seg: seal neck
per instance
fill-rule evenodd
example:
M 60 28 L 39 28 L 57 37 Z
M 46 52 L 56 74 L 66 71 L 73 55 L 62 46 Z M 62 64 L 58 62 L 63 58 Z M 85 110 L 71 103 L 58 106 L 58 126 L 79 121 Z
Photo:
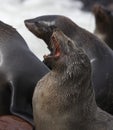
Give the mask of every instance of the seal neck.
M 66 65 L 64 66 L 66 67 L 62 67 L 58 70 L 60 71 L 53 69 L 52 71 L 57 79 L 58 79 L 59 83 L 58 88 L 60 85 L 59 91 L 62 92 L 63 92 L 65 98 L 66 98 L 65 100 L 69 99 L 70 100 L 69 103 L 70 101 L 73 109 L 74 107 L 74 112 L 73 112 L 75 115 L 75 122 L 88 121 L 89 121 L 95 118 L 97 107 L 95 100 L 95 96 L 93 88 L 91 82 L 91 72 L 90 65 L 89 61 L 84 54 L 82 55 L 83 54 L 77 56 L 77 54 L 72 54 L 74 55 L 69 55 L 71 56 L 67 58 L 67 63 L 65 58 Z M 82 61 L 83 63 L 83 64 L 81 63 Z M 59 68 L 58 66 L 57 68 Z
M 63 76 L 65 74 L 61 73 L 61 74 L 57 76 L 59 77 L 56 76 L 58 79 L 60 88 L 58 88 L 60 92 L 60 95 L 64 95 L 64 100 L 68 101 L 67 100 L 67 99 L 69 100 L 69 104 L 71 104 L 71 108 L 69 108 L 72 113 L 74 119 L 74 123 L 77 124 L 84 122 L 88 122 L 94 119 L 95 119 L 97 108 L 97 106 L 95 100 L 95 96 L 94 91 L 91 84 L 91 80 L 88 80 L 87 82 L 87 78 L 82 79 L 84 80 L 78 79 L 69 78 L 65 80 Z

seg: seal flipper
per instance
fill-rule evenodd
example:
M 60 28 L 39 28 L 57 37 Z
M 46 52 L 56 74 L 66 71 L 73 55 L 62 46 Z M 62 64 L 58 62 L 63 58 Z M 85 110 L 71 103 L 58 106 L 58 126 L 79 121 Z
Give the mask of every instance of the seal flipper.
M 17 86 L 15 82 L 15 85 L 14 82 L 10 81 L 11 89 L 11 93 L 12 91 L 11 96 L 11 101 L 10 110 L 11 114 L 13 114 L 23 119 L 24 119 L 29 123 L 33 125 L 33 121 L 32 110 L 32 105 L 30 104 L 28 103 L 31 103 L 29 100 L 28 102 L 25 96 L 25 90 L 21 91 L 19 91 L 19 86 Z M 28 107 L 28 104 L 30 105 Z

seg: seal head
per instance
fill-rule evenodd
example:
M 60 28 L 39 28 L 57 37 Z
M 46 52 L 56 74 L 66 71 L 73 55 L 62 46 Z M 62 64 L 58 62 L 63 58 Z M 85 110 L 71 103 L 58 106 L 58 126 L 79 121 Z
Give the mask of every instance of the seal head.
M 113 49 L 113 35 L 112 37 L 113 31 L 113 9 L 111 10 L 100 5 L 95 5 L 93 8 L 93 13 L 95 17 L 95 25 L 96 27 L 94 33 L 96 35 L 101 39 L 106 42 L 108 46 L 112 49 Z

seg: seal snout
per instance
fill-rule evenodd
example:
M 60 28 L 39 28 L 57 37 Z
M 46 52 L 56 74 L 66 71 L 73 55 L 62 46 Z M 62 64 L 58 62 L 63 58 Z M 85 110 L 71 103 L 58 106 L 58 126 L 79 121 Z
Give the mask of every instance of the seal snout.
M 26 27 L 30 30 L 33 29 L 34 25 L 34 23 L 29 20 L 25 20 L 24 22 Z

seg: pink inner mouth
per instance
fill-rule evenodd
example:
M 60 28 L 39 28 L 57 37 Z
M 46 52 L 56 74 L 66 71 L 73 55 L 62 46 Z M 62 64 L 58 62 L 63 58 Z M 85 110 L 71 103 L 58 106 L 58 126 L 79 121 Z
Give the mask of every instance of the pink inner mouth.
M 44 55 L 44 59 L 49 58 L 59 58 L 61 53 L 60 50 L 59 42 L 58 41 L 56 36 L 55 35 L 55 34 L 51 36 L 51 42 L 53 50 L 53 53 L 52 51 L 50 55 Z

